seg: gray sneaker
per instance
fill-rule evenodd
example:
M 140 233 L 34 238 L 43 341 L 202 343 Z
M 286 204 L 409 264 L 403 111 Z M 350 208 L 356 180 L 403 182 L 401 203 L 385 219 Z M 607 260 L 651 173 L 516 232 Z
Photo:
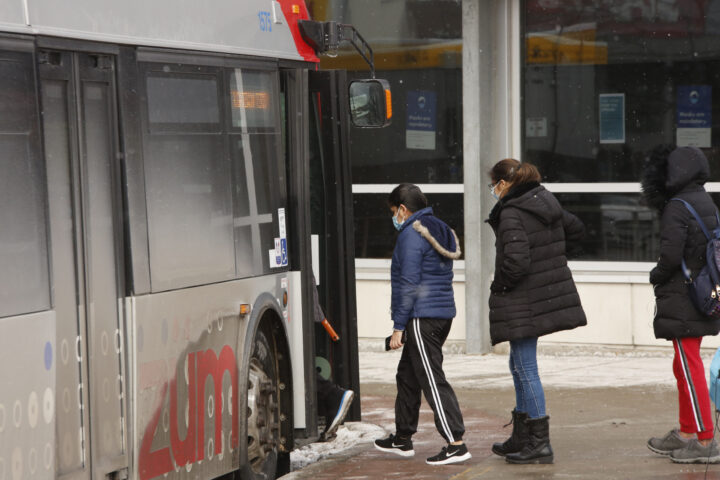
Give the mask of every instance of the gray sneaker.
M 681 437 L 677 429 L 673 429 L 667 433 L 664 437 L 653 437 L 648 440 L 647 445 L 649 449 L 655 453 L 662 455 L 670 455 L 675 450 L 685 448 L 690 441 Z
M 684 448 L 681 448 L 673 451 L 670 455 L 670 459 L 676 463 L 720 463 L 720 453 L 717 444 L 714 439 L 707 446 L 703 446 L 697 439 L 691 439 Z

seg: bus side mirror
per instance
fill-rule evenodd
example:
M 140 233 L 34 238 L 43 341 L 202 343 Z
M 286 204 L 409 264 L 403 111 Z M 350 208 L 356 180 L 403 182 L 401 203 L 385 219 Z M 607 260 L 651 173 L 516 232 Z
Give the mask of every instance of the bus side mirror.
M 391 94 L 389 82 L 383 79 L 363 79 L 350 82 L 349 90 L 349 98 L 351 119 L 354 126 L 365 128 L 378 128 L 388 126 L 391 122 L 392 115 Z

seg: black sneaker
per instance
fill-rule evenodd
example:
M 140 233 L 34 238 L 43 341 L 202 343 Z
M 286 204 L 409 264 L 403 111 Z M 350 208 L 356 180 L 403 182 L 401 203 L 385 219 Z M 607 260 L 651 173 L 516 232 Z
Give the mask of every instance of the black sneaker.
M 468 450 L 465 444 L 457 445 L 453 445 L 449 444 L 440 451 L 440 453 L 432 457 L 427 458 L 426 463 L 432 465 L 441 465 L 457 463 L 470 459 L 471 455 Z
M 393 453 L 405 457 L 410 457 L 414 456 L 414 451 L 412 442 L 410 438 L 404 438 L 393 435 L 395 434 L 390 434 L 388 438 L 375 440 L 374 444 L 376 449 L 385 452 Z

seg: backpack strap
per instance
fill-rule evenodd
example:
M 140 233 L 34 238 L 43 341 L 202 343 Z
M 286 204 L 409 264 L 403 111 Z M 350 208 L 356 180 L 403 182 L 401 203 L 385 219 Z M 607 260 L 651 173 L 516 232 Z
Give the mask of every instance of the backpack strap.
M 709 241 L 712 239 L 704 223 L 699 215 L 690 203 L 680 198 L 675 197 L 670 199 L 671 201 L 675 200 L 683 203 L 687 209 L 694 217 L 698 223 L 707 239 Z M 682 271 L 686 279 L 690 282 L 692 282 L 691 270 L 687 266 L 684 257 L 681 262 Z M 718 212 L 716 208 L 716 212 L 717 225 L 720 226 L 720 216 L 718 216 Z
M 686 279 L 690 282 L 692 282 L 692 278 L 691 274 L 692 274 L 691 270 L 687 267 L 684 257 L 681 261 L 682 272 Z
M 694 217 L 698 223 L 707 239 L 709 241 L 711 240 L 711 236 L 704 223 L 699 215 L 696 211 L 691 205 L 690 203 L 680 198 L 675 197 L 670 200 L 682 202 L 689 211 Z M 718 217 L 718 213 L 716 209 L 716 218 L 718 219 L 718 223 L 720 226 L 720 217 Z

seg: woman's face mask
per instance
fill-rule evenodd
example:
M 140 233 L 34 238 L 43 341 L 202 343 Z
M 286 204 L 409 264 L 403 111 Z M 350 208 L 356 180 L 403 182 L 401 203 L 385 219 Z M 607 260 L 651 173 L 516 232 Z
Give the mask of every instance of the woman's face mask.
M 492 184 L 492 183 L 487 186 L 489 187 L 492 197 L 497 201 L 499 201 L 500 197 L 499 196 L 496 192 L 496 189 L 500 182 L 501 181 L 499 181 L 494 184 Z

